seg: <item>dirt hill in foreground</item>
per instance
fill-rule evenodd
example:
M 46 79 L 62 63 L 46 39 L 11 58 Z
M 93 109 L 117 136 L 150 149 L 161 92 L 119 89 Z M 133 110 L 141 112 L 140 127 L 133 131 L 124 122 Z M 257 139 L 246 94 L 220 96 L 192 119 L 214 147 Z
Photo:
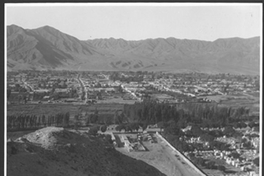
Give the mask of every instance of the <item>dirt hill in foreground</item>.
M 111 146 L 103 136 L 99 137 L 92 137 L 85 133 L 81 134 L 65 130 L 62 128 L 48 127 L 26 135 L 14 141 L 7 143 L 7 176 L 57 176 L 101 176 L 149 176 L 164 175 L 155 168 L 142 161 L 137 160 L 124 155 L 118 152 L 113 148 L 109 147 Z

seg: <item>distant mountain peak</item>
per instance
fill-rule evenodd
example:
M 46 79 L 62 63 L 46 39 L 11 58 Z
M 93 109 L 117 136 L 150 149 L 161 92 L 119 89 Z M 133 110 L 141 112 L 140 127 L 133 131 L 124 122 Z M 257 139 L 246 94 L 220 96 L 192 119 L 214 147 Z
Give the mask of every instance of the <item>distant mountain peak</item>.
M 58 34 L 59 33 L 64 33 L 60 31 L 59 30 L 48 25 L 46 25 L 41 27 L 40 27 L 36 29 L 32 29 L 38 31 L 46 31 L 46 32 Z
M 9 36 L 15 33 L 23 33 L 24 31 L 25 30 L 21 27 L 14 24 L 7 26 L 7 36 Z
M 23 28 L 19 26 L 14 24 L 10 24 L 12 25 L 7 25 L 8 28 L 21 28 L 21 29 Z
M 7 60 L 9 68 L 15 70 L 23 68 L 24 69 L 60 69 L 83 70 L 127 70 L 136 71 L 140 70 L 159 71 L 168 71 L 179 72 L 187 70 L 201 72 L 228 73 L 240 73 L 259 74 L 260 50 L 260 37 L 255 37 L 247 39 L 236 37 L 224 39 L 218 39 L 214 41 L 208 41 L 188 39 L 178 39 L 173 37 L 138 40 L 125 40 L 121 38 L 117 39 L 111 37 L 107 39 L 105 38 L 81 41 L 74 37 L 64 33 L 48 25 L 35 29 L 29 29 L 25 30 L 17 25 L 7 26 L 7 40 L 8 44 L 7 53 L 8 57 Z
M 59 30 L 55 28 L 48 25 L 45 25 L 36 29 L 43 29 L 50 30 L 54 30 L 59 31 Z

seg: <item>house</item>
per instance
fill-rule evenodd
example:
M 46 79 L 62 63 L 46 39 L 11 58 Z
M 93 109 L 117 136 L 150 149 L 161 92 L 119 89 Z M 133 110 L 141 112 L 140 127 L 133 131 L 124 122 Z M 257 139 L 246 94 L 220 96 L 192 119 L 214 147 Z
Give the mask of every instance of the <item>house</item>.
M 55 91 L 57 93 L 68 93 L 69 91 L 69 89 L 67 88 L 62 89 L 64 88 L 56 88 Z
M 239 165 L 239 163 L 237 161 L 235 164 L 235 167 L 238 167 Z
M 231 158 L 227 157 L 226 159 L 226 163 L 230 165 L 231 163 Z
M 47 100 L 51 97 L 49 96 L 44 96 L 43 99 L 45 100 Z
M 248 174 L 249 172 L 249 176 L 259 176 L 259 174 L 254 171 L 249 171 Z
M 51 90 L 45 89 L 39 89 L 34 91 L 37 93 L 45 93 L 46 91 L 46 93 L 50 91 Z

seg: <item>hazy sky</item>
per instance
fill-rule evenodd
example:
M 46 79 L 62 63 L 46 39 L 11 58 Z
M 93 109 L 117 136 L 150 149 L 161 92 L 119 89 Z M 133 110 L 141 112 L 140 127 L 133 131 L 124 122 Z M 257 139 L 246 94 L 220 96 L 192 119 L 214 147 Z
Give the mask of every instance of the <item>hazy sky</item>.
M 214 3 L 210 4 L 182 4 L 158 4 L 118 4 L 111 4 L 97 5 L 89 3 L 83 4 L 69 4 L 66 6 L 62 4 L 50 4 L 46 3 L 45 6 L 40 4 L 36 5 L 6 4 L 5 21 L 7 25 L 15 24 L 26 29 L 31 29 L 41 27 L 45 25 L 51 26 L 63 32 L 76 37 L 82 40 L 98 38 L 122 38 L 128 40 L 137 40 L 149 38 L 164 38 L 173 37 L 181 39 L 194 39 L 212 41 L 221 38 L 238 37 L 247 38 L 261 35 L 262 29 L 262 8 L 261 4 L 227 4 L 218 4 Z

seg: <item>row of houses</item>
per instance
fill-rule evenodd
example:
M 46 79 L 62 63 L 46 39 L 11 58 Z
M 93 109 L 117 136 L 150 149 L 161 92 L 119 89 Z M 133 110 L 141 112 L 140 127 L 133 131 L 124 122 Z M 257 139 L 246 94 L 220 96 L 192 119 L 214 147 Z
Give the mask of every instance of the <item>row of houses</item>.
M 226 164 L 227 164 L 240 169 L 242 171 L 251 171 L 253 170 L 255 166 L 253 162 L 253 159 L 238 157 L 240 158 L 234 158 L 231 154 L 233 153 L 230 151 L 210 150 L 204 151 L 196 151 L 196 150 L 193 152 L 187 152 L 183 153 L 189 158 L 190 158 L 190 153 L 194 153 L 196 157 L 199 157 L 208 158 L 213 156 L 214 157 L 217 159 L 224 160 Z

